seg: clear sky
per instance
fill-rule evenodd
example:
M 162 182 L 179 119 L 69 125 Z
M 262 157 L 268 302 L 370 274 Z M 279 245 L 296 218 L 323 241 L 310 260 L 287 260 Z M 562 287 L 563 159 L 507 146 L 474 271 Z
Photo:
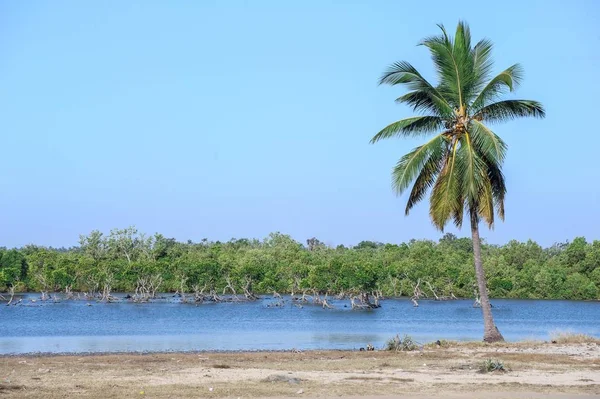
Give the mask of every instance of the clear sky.
M 506 221 L 481 234 L 491 243 L 533 239 L 545 245 L 584 235 L 590 240 L 600 238 L 600 160 L 598 140 L 600 49 L 600 1 L 520 1 L 489 2 L 405 1 L 52 1 L 0 1 L 0 246 L 19 246 L 29 243 L 57 246 L 76 245 L 79 233 L 136 225 L 140 230 L 188 240 L 261 237 L 278 230 L 302 241 L 314 236 L 329 244 L 354 244 L 364 239 L 396 243 L 414 238 L 440 238 L 428 219 L 428 203 L 419 206 L 408 218 L 403 213 L 406 197 L 396 197 L 391 189 L 390 172 L 397 159 L 419 142 L 395 140 L 369 145 L 370 138 L 388 123 L 410 115 L 410 110 L 393 102 L 403 89 L 377 86 L 378 77 L 392 61 L 409 60 L 431 80 L 435 80 L 427 50 L 416 45 L 422 37 L 438 33 L 436 23 L 444 23 L 452 32 L 460 18 L 469 22 L 475 41 L 486 36 L 494 41 L 497 72 L 518 61 L 525 68 L 525 80 L 515 97 L 542 101 L 547 110 L 547 119 L 514 121 L 495 128 L 510 146 L 504 169 L 509 186 Z M 458 235 L 470 235 L 467 225 Z

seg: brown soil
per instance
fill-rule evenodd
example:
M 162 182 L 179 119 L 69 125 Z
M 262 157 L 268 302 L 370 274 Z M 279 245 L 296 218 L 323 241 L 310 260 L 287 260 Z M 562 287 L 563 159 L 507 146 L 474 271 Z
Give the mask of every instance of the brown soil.
M 29 356 L 0 358 L 0 398 L 153 398 L 339 397 L 354 397 L 455 398 L 585 398 L 600 397 L 600 347 L 597 343 L 556 345 L 531 343 L 527 344 L 483 345 L 454 345 L 447 348 L 430 347 L 422 351 L 410 352 L 368 352 L 326 351 L 259 353 L 133 354 L 78 356 Z M 487 358 L 499 359 L 509 371 L 503 372 L 480 373 L 480 366 Z

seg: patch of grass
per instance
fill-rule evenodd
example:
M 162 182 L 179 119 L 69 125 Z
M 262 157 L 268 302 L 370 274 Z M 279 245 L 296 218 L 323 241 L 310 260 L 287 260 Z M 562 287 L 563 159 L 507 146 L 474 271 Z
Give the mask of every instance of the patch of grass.
M 391 339 L 386 342 L 385 350 L 392 351 L 413 351 L 419 349 L 418 344 L 413 340 L 411 336 L 405 334 L 402 339 L 397 335 Z
M 4 391 L 9 391 L 20 390 L 25 388 L 23 385 L 9 384 L 0 383 L 0 393 L 2 393 Z
M 565 331 L 555 331 L 550 334 L 552 344 L 553 343 L 566 344 L 570 344 L 593 343 L 600 344 L 600 340 L 592 336 L 586 334 L 576 333 Z
M 426 344 L 423 346 L 427 349 L 446 348 L 448 348 L 458 346 L 460 343 L 456 341 L 446 340 L 440 340 Z
M 463 341 L 441 340 L 431 342 L 424 345 L 424 349 L 451 349 L 449 348 L 480 350 L 478 349 L 493 348 L 503 348 L 512 347 L 516 348 L 521 347 L 532 347 L 544 344 L 544 341 L 527 340 L 514 342 L 502 342 L 488 343 L 481 341 Z
M 231 367 L 230 365 L 224 364 L 216 364 L 211 366 L 213 367 L 211 368 L 220 369 L 230 369 Z
M 502 361 L 497 359 L 486 359 L 481 365 L 479 371 L 483 373 L 494 372 L 506 372 L 507 370 L 504 365 Z

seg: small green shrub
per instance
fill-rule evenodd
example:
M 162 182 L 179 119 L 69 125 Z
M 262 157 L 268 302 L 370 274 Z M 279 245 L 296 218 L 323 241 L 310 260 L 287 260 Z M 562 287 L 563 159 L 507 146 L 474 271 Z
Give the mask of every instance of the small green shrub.
M 484 373 L 493 372 L 503 372 L 507 371 L 502 361 L 497 359 L 487 359 L 481 364 L 480 371 L 480 372 Z
M 418 349 L 419 347 L 416 341 L 415 342 L 411 336 L 405 334 L 402 339 L 397 335 L 391 339 L 387 341 L 385 349 L 389 351 L 413 351 Z

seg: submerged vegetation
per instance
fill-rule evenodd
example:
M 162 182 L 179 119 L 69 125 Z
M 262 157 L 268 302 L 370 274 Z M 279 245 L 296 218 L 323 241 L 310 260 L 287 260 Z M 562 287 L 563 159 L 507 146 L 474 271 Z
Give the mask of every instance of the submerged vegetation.
M 17 249 L 0 249 L 0 291 L 63 292 L 66 296 L 81 292 L 100 297 L 111 292 L 130 292 L 141 301 L 151 298 L 158 292 L 178 292 L 191 300 L 216 295 L 238 295 L 243 299 L 258 294 L 293 293 L 297 296 L 334 295 L 349 298 L 356 296 L 356 303 L 370 302 L 373 306 L 378 296 L 407 296 L 432 299 L 473 298 L 478 294 L 473 264 L 473 246 L 470 238 L 458 238 L 451 234 L 444 235 L 439 241 L 417 240 L 399 244 L 386 244 L 364 241 L 353 247 L 328 247 L 314 237 L 303 244 L 284 234 L 273 233 L 263 240 L 233 239 L 227 242 L 181 242 L 160 235 L 146 236 L 131 227 L 112 231 L 108 236 L 98 231 L 80 237 L 79 247 L 57 249 L 30 245 Z M 489 292 L 494 298 L 598 299 L 600 282 L 600 240 L 589 243 L 582 237 L 544 249 L 533 241 L 523 242 L 512 241 L 502 246 L 482 244 L 483 264 L 489 279 Z

